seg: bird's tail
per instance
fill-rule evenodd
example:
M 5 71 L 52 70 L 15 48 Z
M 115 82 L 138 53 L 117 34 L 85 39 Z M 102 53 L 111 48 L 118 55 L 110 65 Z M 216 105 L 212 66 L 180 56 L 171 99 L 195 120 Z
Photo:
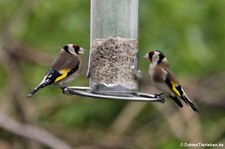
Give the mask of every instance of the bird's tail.
M 183 106 L 183 105 L 180 101 L 176 96 L 169 96 L 178 106 L 182 108 Z
M 195 105 L 193 103 L 188 97 L 185 93 L 181 96 L 181 99 L 183 99 L 183 101 L 193 109 L 193 111 L 199 112 Z
M 37 92 L 41 89 L 45 87 L 47 85 L 43 84 L 41 84 L 37 86 L 33 91 L 26 95 L 28 96 L 25 97 L 30 98 L 31 97 Z

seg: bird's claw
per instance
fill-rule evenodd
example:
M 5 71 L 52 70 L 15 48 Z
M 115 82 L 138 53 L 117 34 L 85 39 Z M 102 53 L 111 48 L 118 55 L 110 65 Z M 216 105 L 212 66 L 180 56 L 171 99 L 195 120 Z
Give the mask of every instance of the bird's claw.
M 154 94 L 154 97 L 157 98 L 161 98 L 163 94 L 164 93 L 160 93 L 158 94 Z
M 165 102 L 164 98 L 163 94 L 164 96 L 164 93 L 160 93 L 158 94 L 154 94 L 154 98 L 160 99 L 161 101 L 159 102 L 164 103 Z
M 61 87 L 63 95 L 64 94 L 72 96 L 70 95 L 72 95 L 69 88 L 64 86 L 65 87 Z

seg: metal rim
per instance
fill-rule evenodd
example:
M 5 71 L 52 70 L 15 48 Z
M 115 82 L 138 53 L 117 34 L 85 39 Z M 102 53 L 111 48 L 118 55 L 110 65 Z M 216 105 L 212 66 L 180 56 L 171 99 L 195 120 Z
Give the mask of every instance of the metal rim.
M 155 102 L 159 102 L 163 103 L 164 101 L 164 97 L 162 96 L 156 96 L 152 94 L 150 94 L 138 92 L 129 96 L 118 96 L 108 95 L 98 94 L 90 92 L 91 88 L 89 87 L 71 86 L 63 89 L 63 93 L 69 95 L 77 95 L 81 96 L 95 98 L 106 99 L 119 100 L 134 101 Z

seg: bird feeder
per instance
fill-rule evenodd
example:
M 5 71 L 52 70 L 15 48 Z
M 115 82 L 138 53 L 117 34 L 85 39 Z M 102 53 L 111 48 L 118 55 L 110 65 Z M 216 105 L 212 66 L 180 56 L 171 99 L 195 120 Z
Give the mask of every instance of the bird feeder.
M 138 14 L 139 0 L 91 0 L 91 38 L 90 40 L 91 46 L 89 58 L 88 77 L 90 80 L 89 87 L 71 87 L 67 88 L 70 94 L 75 94 L 85 96 L 100 98 L 121 99 L 143 101 L 162 101 L 163 99 L 159 98 L 155 98 L 155 96 L 150 94 L 140 93 L 138 91 L 138 79 L 140 76 L 140 72 L 138 69 Z
M 137 92 L 138 88 L 138 83 L 135 77 L 135 70 L 137 73 L 137 63 L 138 41 L 138 0 L 92 0 L 91 7 L 91 44 L 89 72 L 90 74 L 90 86 L 93 93 L 96 93 L 110 95 L 125 95 Z

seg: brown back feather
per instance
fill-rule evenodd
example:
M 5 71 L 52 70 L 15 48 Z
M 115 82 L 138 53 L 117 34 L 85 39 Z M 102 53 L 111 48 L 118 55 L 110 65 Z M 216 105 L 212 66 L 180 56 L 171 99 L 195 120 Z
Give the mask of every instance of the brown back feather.
M 78 57 L 79 56 L 72 55 L 66 52 L 62 51 L 58 57 L 57 57 L 53 63 L 52 62 L 51 69 L 53 69 L 58 71 L 68 68 L 72 68 L 76 67 L 77 63 L 80 61 Z

